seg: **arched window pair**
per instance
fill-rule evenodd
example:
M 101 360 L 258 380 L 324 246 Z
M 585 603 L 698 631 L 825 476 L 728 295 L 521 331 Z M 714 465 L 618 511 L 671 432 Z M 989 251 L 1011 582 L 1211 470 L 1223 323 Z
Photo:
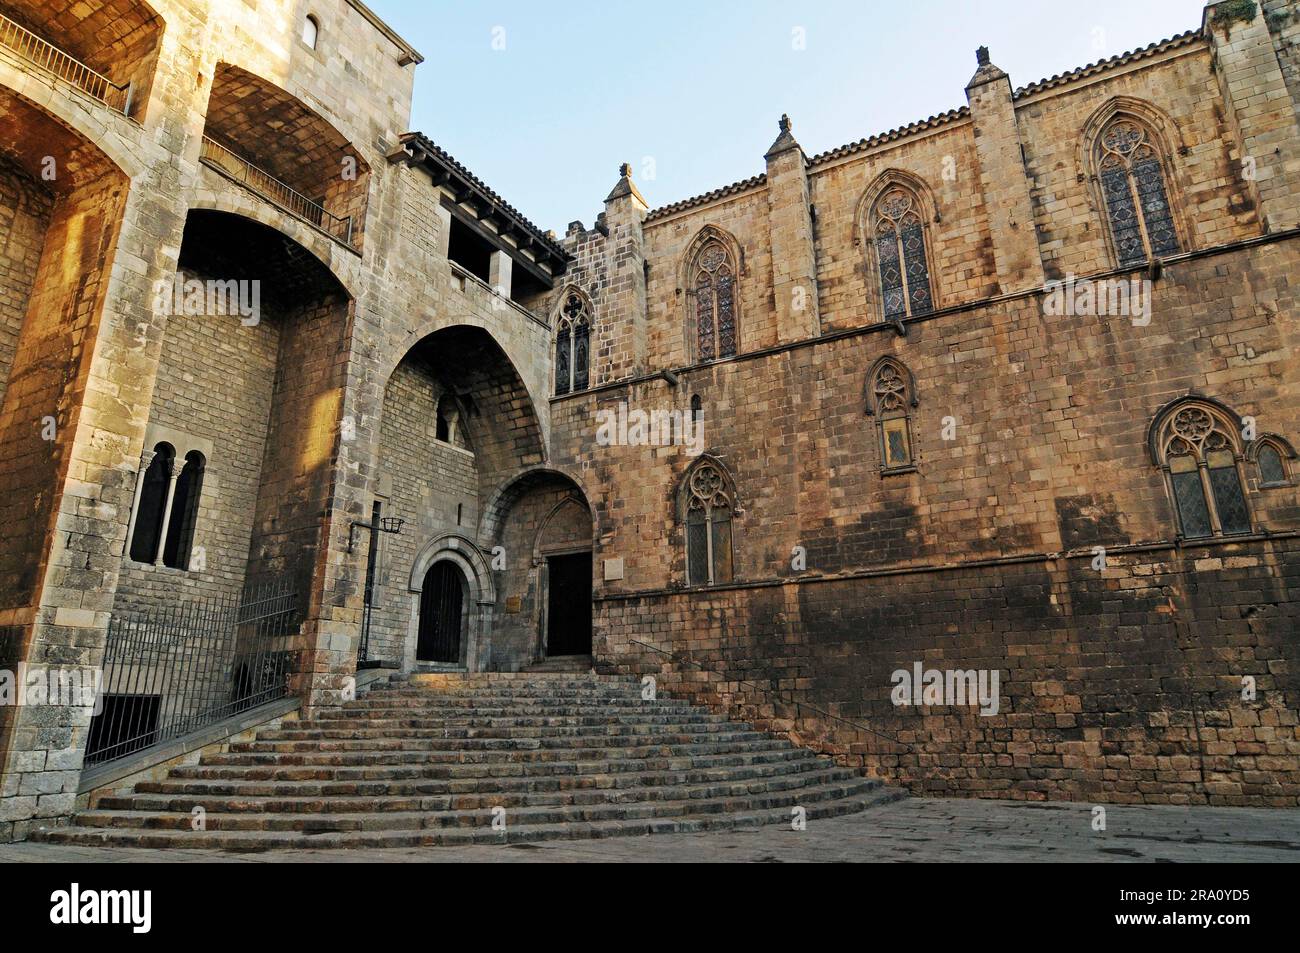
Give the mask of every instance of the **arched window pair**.
M 1288 461 L 1295 456 L 1289 444 L 1274 435 L 1264 435 L 1244 446 L 1242 421 L 1233 411 L 1213 401 L 1188 397 L 1161 412 L 1151 429 L 1151 449 L 1155 463 L 1164 473 L 1181 537 L 1194 538 L 1247 534 L 1254 529 L 1245 488 L 1246 463 L 1251 462 L 1258 468 L 1258 487 L 1289 485 Z
M 188 452 L 181 467 L 177 469 L 176 452 L 171 443 L 161 442 L 142 457 L 142 474 L 139 485 L 129 550 L 132 561 L 185 570 L 189 568 L 206 462 L 204 455 L 196 449 Z
M 557 329 L 555 369 L 555 395 L 559 395 L 586 390 L 590 382 L 590 341 L 592 320 L 590 307 L 586 299 L 574 290 L 566 295 Z
M 696 239 L 694 250 L 688 254 L 685 275 L 687 290 L 689 326 L 693 335 L 695 360 L 702 362 L 734 357 L 738 349 L 738 277 L 740 269 L 733 242 L 718 229 L 708 225 Z
M 877 425 L 880 466 L 884 473 L 912 470 L 916 466 L 911 424 L 912 411 L 917 405 L 914 380 L 909 370 L 900 362 L 892 358 L 880 358 L 868 374 L 866 413 L 874 417 Z
M 698 462 L 688 473 L 682 485 L 680 506 L 685 525 L 687 584 L 691 586 L 714 585 L 733 581 L 733 563 L 732 522 L 736 507 L 735 490 L 729 475 L 719 462 L 706 459 Z

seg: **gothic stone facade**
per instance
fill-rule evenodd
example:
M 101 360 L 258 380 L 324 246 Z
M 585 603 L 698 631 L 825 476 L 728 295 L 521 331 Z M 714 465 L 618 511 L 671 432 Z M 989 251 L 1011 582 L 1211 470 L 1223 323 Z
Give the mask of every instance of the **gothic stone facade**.
M 921 794 L 1291 806 L 1300 802 L 1297 656 L 1300 520 L 1296 274 L 1300 247 L 1300 14 L 1294 1 L 1212 3 L 1197 30 L 1018 90 L 982 50 L 962 108 L 810 157 L 784 119 L 759 176 L 652 211 L 624 167 L 594 227 L 543 234 L 427 138 L 405 132 L 417 54 L 358 1 L 118 0 L 94 10 L 70 0 L 2 0 L 6 36 L 31 38 L 0 45 L 0 510 L 0 667 L 102 665 L 114 615 L 238 595 L 254 580 L 282 579 L 300 598 L 291 687 L 312 710 L 341 700 L 356 669 L 364 605 L 371 605 L 368 655 L 405 668 L 519 669 L 561 652 L 583 652 L 589 583 L 593 664 L 724 706 Z M 0 834 L 16 838 L 76 806 L 92 715 L 66 705 L 0 707 Z M 998 677 L 995 707 L 922 697 L 899 705 L 897 673 L 917 667 Z M 167 295 L 176 283 L 258 282 L 256 316 Z M 638 440 L 639 412 L 674 412 L 680 440 Z M 377 541 L 376 572 L 367 587 L 368 522 L 377 512 L 406 522 Z M 86 69 L 34 67 L 41 42 L 61 49 Z

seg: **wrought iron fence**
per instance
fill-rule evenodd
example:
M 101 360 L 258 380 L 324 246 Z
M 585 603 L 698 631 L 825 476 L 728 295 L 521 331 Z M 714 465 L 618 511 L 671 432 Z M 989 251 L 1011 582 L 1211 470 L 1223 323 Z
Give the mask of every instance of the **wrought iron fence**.
M 353 245 L 352 217 L 341 218 L 330 213 L 320 204 L 307 198 L 286 184 L 206 135 L 202 142 L 201 160 L 220 173 L 240 184 L 284 210 L 316 227 L 349 246 Z
M 195 600 L 172 606 L 118 611 L 110 620 L 101 693 L 103 706 L 91 722 L 85 760 L 87 764 L 102 764 L 189 733 L 243 711 L 285 697 L 293 660 L 297 620 L 296 592 L 283 582 L 271 582 L 246 591 L 243 596 Z
M 11 50 L 30 63 L 76 86 L 108 106 L 130 116 L 133 90 L 132 83 L 117 84 L 47 41 L 29 31 L 14 21 L 0 14 L 0 45 Z

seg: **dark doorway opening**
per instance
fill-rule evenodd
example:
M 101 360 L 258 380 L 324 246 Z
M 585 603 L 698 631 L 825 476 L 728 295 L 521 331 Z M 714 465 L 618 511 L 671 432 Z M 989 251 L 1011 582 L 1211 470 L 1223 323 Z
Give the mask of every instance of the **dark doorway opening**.
M 586 552 L 548 557 L 547 656 L 591 655 L 592 651 L 592 553 Z
M 465 586 L 463 574 L 450 561 L 442 560 L 433 564 L 426 574 L 421 593 L 416 657 L 418 661 L 445 663 L 459 663 L 461 659 L 462 627 Z

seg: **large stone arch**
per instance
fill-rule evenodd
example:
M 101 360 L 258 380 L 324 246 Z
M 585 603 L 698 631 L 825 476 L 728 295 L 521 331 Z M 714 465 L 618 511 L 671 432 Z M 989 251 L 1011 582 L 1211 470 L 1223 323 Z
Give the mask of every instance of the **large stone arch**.
M 93 112 L 109 111 L 142 122 L 150 99 L 165 25 L 163 18 L 145 0 L 116 0 L 86 4 L 83 0 L 5 0 L 4 15 L 30 34 L 23 46 L 31 51 L 29 73 L 43 81 L 52 80 L 57 90 L 66 94 L 67 103 L 94 103 Z M 49 53 L 45 43 L 63 55 Z M 50 63 L 58 64 L 54 70 L 45 67 Z M 8 55 L 19 55 L 10 48 Z
M 285 89 L 240 66 L 223 61 L 215 68 L 203 134 L 204 161 L 261 196 L 327 232 L 339 241 L 359 252 L 366 224 L 371 168 L 360 152 L 330 121 Z
M 507 610 L 499 616 L 493 655 L 502 667 L 518 668 L 550 656 L 591 655 L 595 637 L 590 609 L 596 583 L 595 560 L 599 535 L 597 515 L 586 489 L 567 471 L 550 465 L 525 468 L 500 485 L 488 501 L 479 530 L 480 546 L 501 556 L 499 590 Z M 580 626 L 590 635 L 590 641 L 562 639 L 556 637 L 570 635 Z M 552 615 L 559 613 L 565 623 L 556 627 Z
M 359 280 L 359 262 L 350 254 L 342 253 L 337 244 L 307 224 L 221 178 L 213 172 L 205 171 L 200 187 L 190 204 L 190 211 L 198 210 L 221 213 L 253 221 L 276 231 L 312 255 L 321 266 L 329 272 L 350 297 L 356 298 L 356 286 Z
M 549 462 L 544 465 L 524 467 L 513 473 L 494 490 L 485 503 L 479 524 L 478 537 L 485 545 L 490 545 L 499 539 L 502 525 L 511 508 L 529 490 L 552 480 L 567 481 L 589 506 L 592 498 L 583 480 L 571 468 Z M 599 516 L 596 509 L 592 507 L 593 539 L 599 539 L 601 534 Z

